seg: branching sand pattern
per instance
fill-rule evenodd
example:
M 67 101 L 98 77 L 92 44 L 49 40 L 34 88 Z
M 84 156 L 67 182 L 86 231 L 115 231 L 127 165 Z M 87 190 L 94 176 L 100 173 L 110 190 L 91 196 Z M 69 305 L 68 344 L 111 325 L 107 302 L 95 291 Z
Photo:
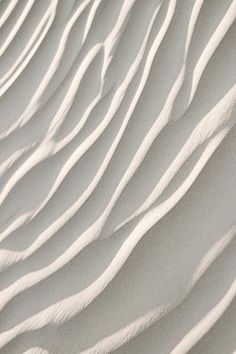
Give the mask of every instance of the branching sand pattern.
M 236 289 L 236 151 L 236 25 L 236 0 L 0 0 L 0 318 L 0 354 L 54 354 L 103 353 L 153 353 L 162 354 L 233 353 L 236 349 L 235 331 L 236 311 L 235 301 Z

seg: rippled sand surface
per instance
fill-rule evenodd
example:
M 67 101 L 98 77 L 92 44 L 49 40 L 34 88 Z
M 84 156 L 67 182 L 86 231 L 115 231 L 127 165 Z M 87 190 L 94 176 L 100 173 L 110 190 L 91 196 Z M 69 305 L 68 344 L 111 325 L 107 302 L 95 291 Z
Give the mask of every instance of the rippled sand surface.
M 97 354 L 114 352 L 118 354 L 231 354 L 236 352 L 236 240 L 236 108 L 236 0 L 0 0 L 0 354 Z

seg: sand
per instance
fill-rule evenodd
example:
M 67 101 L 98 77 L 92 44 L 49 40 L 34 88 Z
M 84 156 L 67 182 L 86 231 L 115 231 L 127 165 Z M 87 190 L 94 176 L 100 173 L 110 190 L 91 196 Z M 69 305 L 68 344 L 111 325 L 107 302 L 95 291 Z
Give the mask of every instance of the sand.
M 236 68 L 235 64 L 236 42 L 236 0 L 9 0 L 0 2 L 0 285 L 0 354 L 58 354 L 99 353 L 181 354 L 186 353 L 223 354 L 235 352 L 236 292 L 236 126 Z

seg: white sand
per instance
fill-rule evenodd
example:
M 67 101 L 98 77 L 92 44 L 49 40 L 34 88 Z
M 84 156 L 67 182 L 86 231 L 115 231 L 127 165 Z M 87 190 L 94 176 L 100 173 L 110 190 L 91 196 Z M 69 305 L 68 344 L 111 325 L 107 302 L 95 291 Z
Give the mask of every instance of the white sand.
M 236 137 L 236 62 L 236 0 L 9 0 L 0 2 L 0 285 L 0 354 L 59 354 L 96 353 L 193 353 L 231 353 L 235 352 L 236 294 Z

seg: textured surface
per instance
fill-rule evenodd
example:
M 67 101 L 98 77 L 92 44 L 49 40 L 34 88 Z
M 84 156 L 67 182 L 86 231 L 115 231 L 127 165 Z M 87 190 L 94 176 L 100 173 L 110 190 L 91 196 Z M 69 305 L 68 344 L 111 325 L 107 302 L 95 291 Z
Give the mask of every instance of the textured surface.
M 63 354 L 94 353 L 155 354 L 179 353 L 228 354 L 236 351 L 236 304 L 234 299 L 236 292 L 236 147 L 235 107 L 236 83 L 236 0 L 1 0 L 0 6 L 0 277 L 0 354 Z

